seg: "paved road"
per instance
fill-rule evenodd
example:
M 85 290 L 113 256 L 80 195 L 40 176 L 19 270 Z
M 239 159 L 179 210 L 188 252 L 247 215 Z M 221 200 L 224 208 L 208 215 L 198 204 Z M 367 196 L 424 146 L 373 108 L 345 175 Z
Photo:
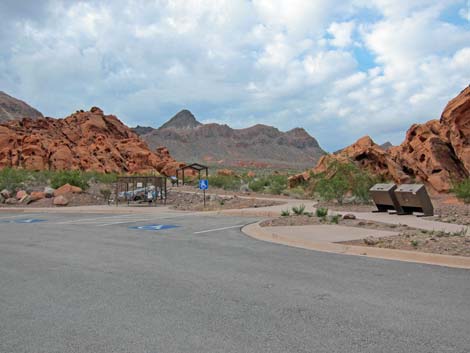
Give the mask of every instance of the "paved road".
M 165 352 L 283 352 L 427 352 L 470 352 L 470 271 L 316 252 L 257 241 L 241 235 L 239 225 L 252 221 L 246 218 L 181 216 L 169 213 L 158 217 L 142 215 L 0 215 L 0 352 L 61 352 Z M 156 223 L 178 225 L 173 229 L 149 231 L 128 228 Z M 42 223 L 13 223 L 34 218 L 44 219 Z

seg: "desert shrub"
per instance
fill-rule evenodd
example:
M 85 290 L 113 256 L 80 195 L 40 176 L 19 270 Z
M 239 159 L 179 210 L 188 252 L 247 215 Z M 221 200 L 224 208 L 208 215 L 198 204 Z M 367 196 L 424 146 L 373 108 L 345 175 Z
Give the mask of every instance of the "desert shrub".
M 239 177 L 232 175 L 212 175 L 208 177 L 209 185 L 211 187 L 221 188 L 225 190 L 236 191 L 238 191 L 240 187 L 241 183 L 241 179 Z
M 22 188 L 24 184 L 27 180 L 31 178 L 31 172 L 24 170 L 20 169 L 8 168 L 4 168 L 0 170 L 0 190 L 6 189 L 12 191 L 18 188 Z
M 332 215 L 330 218 L 330 222 L 333 224 L 338 224 L 340 219 L 340 215 L 336 214 L 337 215 Z
M 104 197 L 102 198 L 106 201 L 109 201 L 111 195 L 111 191 L 110 189 L 102 188 L 104 189 L 100 189 L 100 194 Z
M 279 195 L 287 188 L 287 175 L 269 175 L 259 178 L 255 178 L 249 182 L 248 187 L 254 192 L 264 192 L 272 194 Z
M 382 180 L 378 177 L 376 177 L 358 167 L 352 162 L 348 163 L 333 161 L 327 166 L 327 170 L 323 173 L 312 176 L 311 191 L 318 194 L 325 201 L 336 200 L 340 204 L 342 204 L 346 195 L 350 193 L 360 202 L 367 202 L 370 200 L 369 189 L 376 183 Z
M 454 183 L 452 190 L 459 199 L 460 199 L 466 203 L 470 203 L 470 178 L 468 178 L 460 182 Z
M 326 208 L 320 207 L 316 209 L 315 213 L 317 217 L 322 218 L 326 217 L 328 213 L 328 208 Z
M 116 182 L 117 180 L 118 174 L 116 173 L 102 173 L 93 171 L 91 172 L 84 172 L 83 174 L 84 178 L 88 183 L 90 180 L 94 180 L 97 182 L 105 184 L 111 184 Z
M 302 205 L 292 207 L 292 210 L 295 215 L 303 215 L 305 212 L 305 208 L 307 207 L 303 204 L 300 204 Z
M 287 210 L 282 210 L 281 212 L 281 216 L 286 217 L 290 216 L 290 212 L 287 208 Z
M 87 189 L 89 187 L 88 182 L 89 178 L 83 173 L 79 171 L 75 170 L 72 171 L 66 170 L 62 171 L 56 171 L 51 177 L 50 183 L 52 188 L 58 188 L 66 184 L 68 184 L 79 187 L 83 189 Z

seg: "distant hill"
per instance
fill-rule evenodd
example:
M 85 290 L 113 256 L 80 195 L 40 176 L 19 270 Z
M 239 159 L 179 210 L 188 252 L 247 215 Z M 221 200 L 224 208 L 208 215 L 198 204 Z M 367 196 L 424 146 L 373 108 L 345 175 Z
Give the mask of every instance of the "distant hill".
M 260 124 L 244 129 L 233 129 L 227 125 L 215 124 L 201 124 L 189 110 L 182 110 L 159 128 L 139 127 L 132 129 L 144 139 L 152 149 L 161 146 L 166 146 L 175 158 L 187 162 L 201 162 L 212 165 L 217 164 L 227 166 L 242 166 L 288 168 L 304 168 L 317 162 L 320 157 L 325 154 L 319 145 L 316 139 L 311 136 L 302 128 L 296 128 L 286 132 L 281 131 L 274 127 Z
M 0 91 L 0 122 L 4 122 L 24 118 L 28 118 L 35 119 L 43 117 L 42 113 L 30 106 L 25 102 L 8 95 L 4 92 Z

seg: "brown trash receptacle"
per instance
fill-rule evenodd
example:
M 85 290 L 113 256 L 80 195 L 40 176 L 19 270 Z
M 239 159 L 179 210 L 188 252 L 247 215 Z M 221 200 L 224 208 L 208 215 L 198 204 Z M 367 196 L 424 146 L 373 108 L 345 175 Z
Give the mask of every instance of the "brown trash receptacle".
M 405 214 L 411 214 L 415 212 L 423 213 L 424 216 L 433 216 L 434 212 L 433 205 L 424 185 L 422 184 L 402 184 L 395 190 L 395 194 L 398 201 Z
M 382 212 L 395 211 L 400 214 L 404 213 L 403 212 L 395 196 L 394 192 L 397 188 L 396 184 L 390 183 L 392 184 L 377 184 L 372 187 L 369 191 L 372 198 L 377 208 L 377 212 Z

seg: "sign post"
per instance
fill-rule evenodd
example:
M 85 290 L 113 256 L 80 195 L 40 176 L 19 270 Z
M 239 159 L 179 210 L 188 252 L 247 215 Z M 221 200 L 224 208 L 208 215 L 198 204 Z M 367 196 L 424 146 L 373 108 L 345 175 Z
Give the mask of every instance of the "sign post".
M 204 208 L 206 207 L 206 201 L 205 192 L 208 188 L 208 180 L 206 179 L 200 179 L 199 182 L 199 189 L 202 190 L 203 190 Z

